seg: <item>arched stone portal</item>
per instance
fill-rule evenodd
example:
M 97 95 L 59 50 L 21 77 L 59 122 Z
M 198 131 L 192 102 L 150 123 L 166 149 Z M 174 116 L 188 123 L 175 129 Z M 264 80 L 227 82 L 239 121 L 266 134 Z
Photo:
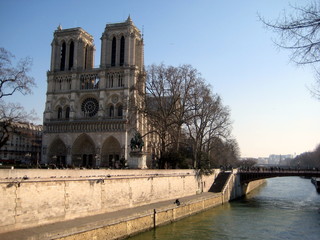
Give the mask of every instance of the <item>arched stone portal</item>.
M 120 158 L 122 157 L 122 153 L 120 144 L 118 140 L 114 137 L 113 138 L 112 136 L 107 138 L 102 147 L 101 156 L 101 167 L 117 168 L 122 167 L 123 167 L 121 162 L 120 164 Z
M 50 144 L 48 153 L 49 163 L 52 164 L 56 165 L 58 167 L 65 167 L 66 165 L 67 148 L 63 141 L 59 138 L 57 138 Z
M 96 158 L 95 145 L 92 139 L 86 134 L 81 134 L 75 141 L 72 147 L 72 162 L 75 167 L 84 167 L 91 168 L 96 166 Z

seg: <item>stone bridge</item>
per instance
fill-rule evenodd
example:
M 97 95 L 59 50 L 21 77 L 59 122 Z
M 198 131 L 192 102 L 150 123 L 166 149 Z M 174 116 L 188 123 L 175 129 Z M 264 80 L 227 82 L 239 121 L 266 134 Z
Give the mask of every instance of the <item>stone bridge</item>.
M 239 177 L 240 175 L 240 180 L 241 184 L 247 183 L 253 181 L 263 179 L 277 177 L 282 177 L 297 176 L 310 178 L 313 177 L 320 177 L 320 172 L 317 168 L 317 170 L 312 170 L 292 169 L 273 168 L 263 169 L 258 168 L 256 169 L 251 169 L 247 170 L 239 169 L 238 172 Z

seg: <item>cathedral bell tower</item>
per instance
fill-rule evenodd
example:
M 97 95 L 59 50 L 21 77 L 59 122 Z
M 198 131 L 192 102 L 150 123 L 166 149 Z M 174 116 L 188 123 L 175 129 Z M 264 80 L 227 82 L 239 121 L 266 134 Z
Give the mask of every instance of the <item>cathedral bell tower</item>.
M 94 54 L 95 48 L 93 42 L 93 37 L 81 28 L 74 28 L 62 30 L 61 24 L 58 28 L 54 33 L 54 38 L 52 42 L 51 66 L 50 71 L 62 71 L 79 70 L 92 69 L 94 65 Z
M 141 33 L 133 23 L 130 17 L 125 22 L 107 24 L 101 38 L 101 60 L 99 68 L 94 68 L 94 55 L 95 49 L 93 37 L 81 28 L 62 29 L 60 25 L 55 32 L 52 43 L 51 65 L 47 75 L 47 95 L 44 116 L 44 125 L 42 158 L 45 163 L 64 166 L 85 167 L 89 168 L 98 167 L 117 168 L 124 167 L 123 162 L 127 161 L 128 166 L 134 168 L 146 168 L 145 164 L 130 161 L 130 140 L 138 130 L 142 135 L 147 121 L 135 111 L 134 105 L 139 103 L 139 93 L 144 92 L 144 77 L 143 41 Z
M 144 56 L 143 47 L 143 40 L 140 32 L 134 24 L 129 16 L 127 20 L 123 23 L 107 24 L 104 32 L 101 39 L 102 43 L 101 48 L 101 68 L 112 67 L 130 67 L 134 66 L 141 71 L 143 70 L 144 61 L 143 56 Z

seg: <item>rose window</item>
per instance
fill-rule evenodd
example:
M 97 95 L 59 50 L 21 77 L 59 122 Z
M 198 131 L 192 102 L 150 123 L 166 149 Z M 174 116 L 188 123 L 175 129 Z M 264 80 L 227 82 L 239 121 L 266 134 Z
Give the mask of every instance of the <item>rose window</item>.
M 93 116 L 97 114 L 99 107 L 98 101 L 94 98 L 88 98 L 84 100 L 81 106 L 81 110 L 83 111 L 85 116 L 93 117 Z

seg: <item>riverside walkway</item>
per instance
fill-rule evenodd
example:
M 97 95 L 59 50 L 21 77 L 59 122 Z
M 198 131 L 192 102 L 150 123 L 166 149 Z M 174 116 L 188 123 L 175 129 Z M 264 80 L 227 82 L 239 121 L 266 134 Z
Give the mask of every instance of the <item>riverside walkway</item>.
M 114 225 L 115 226 L 119 223 L 128 221 L 137 218 L 150 215 L 151 214 L 159 213 L 190 204 L 214 198 L 220 199 L 221 194 L 209 192 L 205 192 L 200 194 L 179 198 L 179 207 L 177 204 L 175 199 L 154 203 L 137 207 L 91 216 L 60 222 L 14 231 L 0 234 L 0 240 L 38 240 L 61 239 L 87 239 L 82 237 L 78 238 L 76 234 L 83 233 L 105 227 Z M 104 232 L 104 239 L 119 239 L 114 237 L 107 232 Z

